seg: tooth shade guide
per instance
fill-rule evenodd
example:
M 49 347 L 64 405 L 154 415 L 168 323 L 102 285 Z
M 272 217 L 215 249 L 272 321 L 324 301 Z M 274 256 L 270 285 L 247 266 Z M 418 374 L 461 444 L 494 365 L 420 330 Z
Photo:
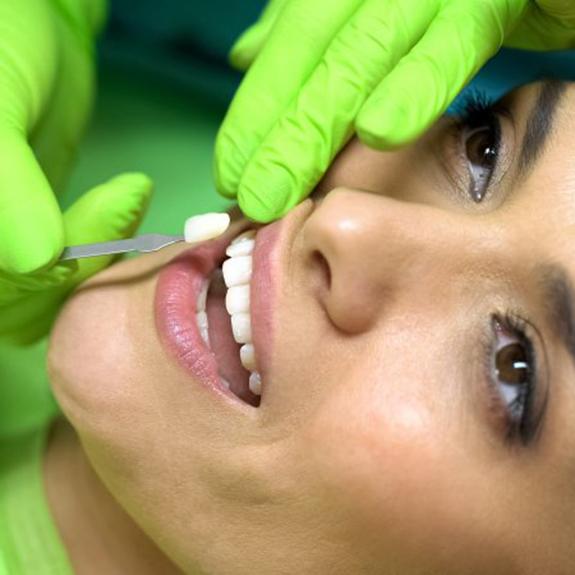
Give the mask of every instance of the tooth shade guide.
M 187 243 L 196 243 L 206 241 L 220 236 L 227 230 L 230 224 L 230 216 L 226 213 L 208 213 L 206 214 L 191 217 L 186 220 L 184 228 L 184 238 Z

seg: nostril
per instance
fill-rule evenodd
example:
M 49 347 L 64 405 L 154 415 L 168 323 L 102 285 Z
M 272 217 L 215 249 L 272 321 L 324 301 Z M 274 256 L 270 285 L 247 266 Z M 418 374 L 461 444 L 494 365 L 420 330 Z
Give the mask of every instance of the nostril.
M 320 287 L 326 289 L 326 291 L 329 291 L 331 287 L 331 270 L 328 262 L 321 252 L 315 250 L 312 254 L 312 264 L 313 268 L 319 270 L 319 279 Z

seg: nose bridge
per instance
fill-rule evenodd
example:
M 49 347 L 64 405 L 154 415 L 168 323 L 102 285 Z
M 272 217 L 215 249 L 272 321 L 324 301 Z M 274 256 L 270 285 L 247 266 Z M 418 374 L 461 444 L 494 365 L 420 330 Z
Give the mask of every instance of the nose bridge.
M 388 306 L 399 297 L 408 297 L 417 290 L 426 289 L 426 297 L 433 297 L 433 292 L 451 272 L 466 265 L 466 260 L 479 250 L 481 239 L 463 217 L 432 206 L 405 202 L 364 192 L 340 189 L 329 193 L 306 223 L 305 235 L 307 248 L 320 254 L 326 260 L 330 273 L 330 283 L 325 303 L 332 320 L 343 330 L 350 333 L 356 333 L 366 329 L 378 319 L 382 306 Z

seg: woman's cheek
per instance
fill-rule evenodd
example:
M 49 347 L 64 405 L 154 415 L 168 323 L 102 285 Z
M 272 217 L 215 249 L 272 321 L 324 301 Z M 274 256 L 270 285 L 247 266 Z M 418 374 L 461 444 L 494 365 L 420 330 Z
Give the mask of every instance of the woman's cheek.
M 495 545 L 493 557 L 477 548 L 477 541 L 485 541 L 484 525 L 472 522 L 477 506 L 470 492 L 477 479 L 471 466 L 467 469 L 456 453 L 439 416 L 427 403 L 413 396 L 352 395 L 344 392 L 331 397 L 301 436 L 301 448 L 306 451 L 308 479 L 316 484 L 316 492 L 323 494 L 327 506 L 337 509 L 348 533 L 345 539 L 354 538 L 356 548 L 361 548 L 380 565 L 392 566 L 400 573 L 418 572 L 423 564 L 433 573 L 464 573 L 481 565 L 495 565 L 502 559 Z M 449 540 L 451 548 L 443 554 L 436 552 Z

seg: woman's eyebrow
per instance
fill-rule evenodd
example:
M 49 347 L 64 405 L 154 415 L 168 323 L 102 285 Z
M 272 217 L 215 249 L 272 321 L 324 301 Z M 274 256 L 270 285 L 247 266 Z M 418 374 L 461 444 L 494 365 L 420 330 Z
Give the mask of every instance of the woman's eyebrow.
M 567 89 L 568 83 L 559 80 L 551 79 L 545 81 L 539 93 L 539 95 L 527 122 L 526 132 L 523 141 L 520 156 L 518 174 L 519 178 L 525 177 L 532 168 L 544 149 L 553 125 L 553 120 L 562 96 Z
M 545 307 L 550 325 L 561 341 L 575 364 L 575 290 L 565 269 L 560 264 L 547 264 L 537 267 L 537 273 L 540 278 L 544 297 Z

